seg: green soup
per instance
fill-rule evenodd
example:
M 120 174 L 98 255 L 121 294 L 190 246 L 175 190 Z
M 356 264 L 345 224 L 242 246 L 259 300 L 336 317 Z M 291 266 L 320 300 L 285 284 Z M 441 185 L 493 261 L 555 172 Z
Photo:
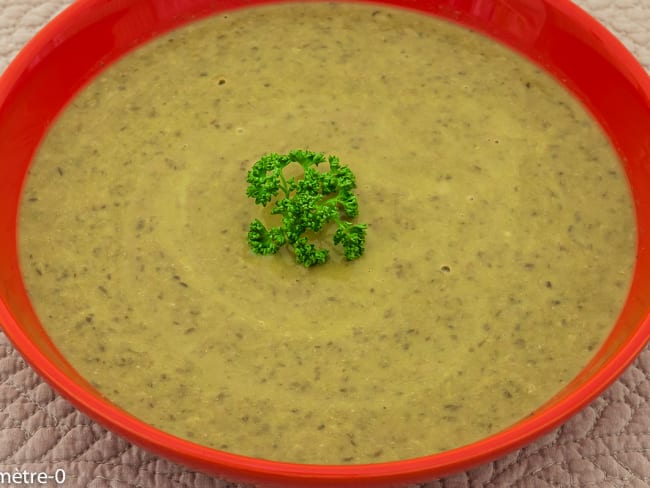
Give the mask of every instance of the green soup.
M 300 463 L 366 463 L 410 458 L 453 448 L 488 436 L 527 416 L 564 387 L 594 355 L 615 322 L 628 290 L 635 257 L 636 229 L 629 188 L 615 151 L 585 109 L 562 87 L 534 65 L 492 41 L 457 26 L 411 12 L 370 5 L 311 3 L 251 8 L 209 18 L 173 32 L 134 51 L 101 74 L 74 99 L 52 127 L 38 152 L 26 183 L 19 224 L 22 267 L 31 299 L 49 335 L 67 358 L 108 399 L 144 421 L 183 438 L 234 453 Z M 334 249 L 328 264 L 308 269 L 296 265 L 289 251 L 261 258 L 250 251 L 245 237 L 250 220 L 268 217 L 246 194 L 246 173 L 260 155 L 302 148 L 338 155 L 357 175 L 360 217 L 368 225 L 367 250 L 361 259 L 349 263 Z

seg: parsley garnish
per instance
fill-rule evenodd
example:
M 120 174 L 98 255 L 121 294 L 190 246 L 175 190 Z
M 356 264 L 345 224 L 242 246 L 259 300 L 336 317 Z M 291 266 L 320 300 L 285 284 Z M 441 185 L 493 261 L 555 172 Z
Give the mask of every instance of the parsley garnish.
M 349 220 L 358 215 L 358 202 L 353 190 L 356 186 L 354 175 L 347 166 L 341 165 L 338 157 L 304 150 L 295 150 L 286 155 L 268 154 L 257 161 L 247 175 L 248 186 L 246 194 L 264 207 L 274 200 L 270 213 L 282 215 L 281 226 L 267 228 L 258 218 L 251 222 L 248 234 L 248 243 L 254 253 L 264 255 L 274 254 L 285 245 L 292 249 L 297 263 L 307 267 L 327 262 L 329 249 L 316 247 L 305 234 L 309 231 L 319 233 L 330 221 L 338 225 L 333 237 L 333 245 L 341 245 L 346 259 L 355 260 L 364 253 L 367 224 L 353 223 Z M 284 170 L 291 163 L 298 163 L 303 169 L 302 178 L 285 177 Z M 320 164 L 329 164 L 329 171 L 319 171 Z

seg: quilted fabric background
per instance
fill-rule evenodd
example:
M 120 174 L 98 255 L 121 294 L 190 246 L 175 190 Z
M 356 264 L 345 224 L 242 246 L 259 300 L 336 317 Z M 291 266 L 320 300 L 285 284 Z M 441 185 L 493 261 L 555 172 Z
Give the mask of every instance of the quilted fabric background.
M 4 335 L 0 332 L 0 472 L 28 471 L 54 474 L 58 468 L 65 471 L 66 481 L 61 486 L 54 481 L 36 486 L 58 486 L 104 488 L 150 487 L 171 488 L 237 488 L 242 486 L 197 473 L 143 451 L 107 431 L 83 415 L 44 384 L 13 348 Z M 623 376 L 598 399 L 563 426 L 531 445 L 496 461 L 446 479 L 434 480 L 418 486 L 424 488 L 524 487 L 529 488 L 565 487 L 595 488 L 650 487 L 650 349 L 646 349 Z M 611 29 L 650 70 L 650 0 L 578 0 L 579 4 Z M 68 4 L 71 0 L 0 0 L 0 72 L 38 29 Z

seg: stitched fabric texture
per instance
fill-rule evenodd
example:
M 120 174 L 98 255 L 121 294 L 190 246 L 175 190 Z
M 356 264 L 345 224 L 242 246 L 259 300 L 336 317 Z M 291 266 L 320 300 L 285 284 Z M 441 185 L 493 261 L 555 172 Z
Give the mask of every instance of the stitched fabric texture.
M 109 432 L 79 412 L 44 383 L 13 348 L 4 334 L 0 333 L 0 472 L 26 471 L 53 474 L 58 470 L 64 470 L 66 479 L 62 486 L 53 479 L 39 486 L 138 488 L 240 488 L 244 486 L 199 473 L 155 456 Z M 567 487 L 591 488 L 650 487 L 650 349 L 646 349 L 626 372 L 600 397 L 561 427 L 530 445 L 495 461 L 454 476 L 418 485 L 423 488 L 523 487 L 528 488 Z M 650 70 L 650 0 L 581 0 L 577 3 L 610 28 L 637 57 L 646 68 Z M 71 0 L 0 0 L 0 72 L 4 69 L 22 46 L 50 19 L 69 4 Z

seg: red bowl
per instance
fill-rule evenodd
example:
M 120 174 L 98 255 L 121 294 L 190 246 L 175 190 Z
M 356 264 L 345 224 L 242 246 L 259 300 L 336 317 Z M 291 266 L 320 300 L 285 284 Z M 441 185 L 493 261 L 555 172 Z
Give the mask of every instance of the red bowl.
M 624 371 L 646 344 L 650 331 L 650 78 L 630 53 L 599 23 L 567 0 L 388 0 L 384 2 L 440 16 L 481 31 L 523 53 L 553 74 L 580 98 L 602 124 L 620 154 L 632 188 L 638 226 L 637 260 L 632 286 L 624 308 L 608 339 L 583 371 L 568 386 L 529 417 L 499 433 L 472 444 L 435 455 L 394 462 L 352 466 L 304 465 L 268 461 L 230 454 L 182 440 L 143 423 L 106 401 L 70 366 L 45 333 L 30 304 L 23 284 L 17 256 L 16 221 L 21 190 L 30 161 L 48 126 L 76 91 L 110 62 L 141 43 L 172 28 L 218 11 L 269 2 L 274 0 L 200 0 L 171 2 L 163 0 L 79 0 L 44 28 L 20 53 L 0 80 L 0 153 L 2 157 L 0 196 L 0 322 L 10 340 L 40 375 L 78 408 L 113 431 L 155 453 L 194 468 L 238 480 L 277 486 L 384 486 L 428 480 L 464 470 L 514 450 L 554 428 L 592 401 Z

